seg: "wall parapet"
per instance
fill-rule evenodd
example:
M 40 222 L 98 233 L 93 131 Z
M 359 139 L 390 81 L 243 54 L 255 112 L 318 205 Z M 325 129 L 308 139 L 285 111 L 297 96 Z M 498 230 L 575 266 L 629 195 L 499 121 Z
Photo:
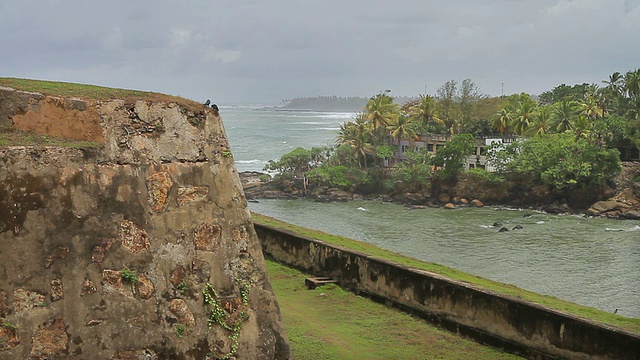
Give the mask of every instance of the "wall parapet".
M 640 359 L 640 335 L 625 330 L 547 308 L 541 305 L 474 286 L 467 283 L 450 279 L 440 275 L 371 256 L 365 253 L 305 237 L 295 233 L 254 222 L 255 229 L 262 244 L 264 254 L 280 262 L 315 275 L 330 276 L 336 279 L 347 289 L 399 307 L 439 325 L 482 342 L 535 359 Z

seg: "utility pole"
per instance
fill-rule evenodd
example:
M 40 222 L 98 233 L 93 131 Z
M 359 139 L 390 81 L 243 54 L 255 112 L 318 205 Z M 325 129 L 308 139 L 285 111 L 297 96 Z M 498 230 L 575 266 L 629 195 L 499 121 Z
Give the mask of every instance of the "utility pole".
M 502 89 L 501 92 L 501 96 L 504 96 L 504 82 L 502 82 L 501 85 Z

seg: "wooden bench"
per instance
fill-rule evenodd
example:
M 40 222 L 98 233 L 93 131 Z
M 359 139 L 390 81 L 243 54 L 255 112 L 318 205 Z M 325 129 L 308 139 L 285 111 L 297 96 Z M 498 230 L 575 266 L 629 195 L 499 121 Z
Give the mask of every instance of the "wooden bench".
M 327 284 L 334 283 L 338 283 L 338 281 L 330 277 L 310 277 L 305 279 L 305 283 L 309 290 L 312 290 L 320 286 Z

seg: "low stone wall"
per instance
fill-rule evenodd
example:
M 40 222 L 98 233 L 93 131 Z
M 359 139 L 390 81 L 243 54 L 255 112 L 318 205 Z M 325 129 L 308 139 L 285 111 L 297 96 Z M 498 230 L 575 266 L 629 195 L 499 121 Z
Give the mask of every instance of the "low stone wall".
M 432 273 L 373 257 L 363 253 L 308 238 L 261 224 L 254 223 L 265 256 L 312 274 L 333 277 L 343 286 L 351 290 L 402 308 L 456 332 L 534 359 L 640 359 L 640 335 L 549 309 L 540 305 L 485 290 Z

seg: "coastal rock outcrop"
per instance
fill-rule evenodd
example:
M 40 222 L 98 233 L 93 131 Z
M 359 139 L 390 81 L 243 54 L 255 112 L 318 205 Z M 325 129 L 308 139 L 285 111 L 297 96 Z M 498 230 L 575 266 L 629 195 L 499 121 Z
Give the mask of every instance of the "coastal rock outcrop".
M 242 359 L 289 359 L 290 352 L 277 302 L 268 281 L 264 260 L 220 117 L 200 104 L 137 100 L 110 100 L 102 101 L 61 98 L 0 88 L 0 126 L 84 141 L 80 146 L 0 146 L 0 273 L 0 359 L 205 359 L 210 355 Z M 222 311 L 230 318 L 236 317 L 237 333 L 212 321 L 215 311 Z M 238 299 L 242 313 L 223 305 L 229 299 Z

